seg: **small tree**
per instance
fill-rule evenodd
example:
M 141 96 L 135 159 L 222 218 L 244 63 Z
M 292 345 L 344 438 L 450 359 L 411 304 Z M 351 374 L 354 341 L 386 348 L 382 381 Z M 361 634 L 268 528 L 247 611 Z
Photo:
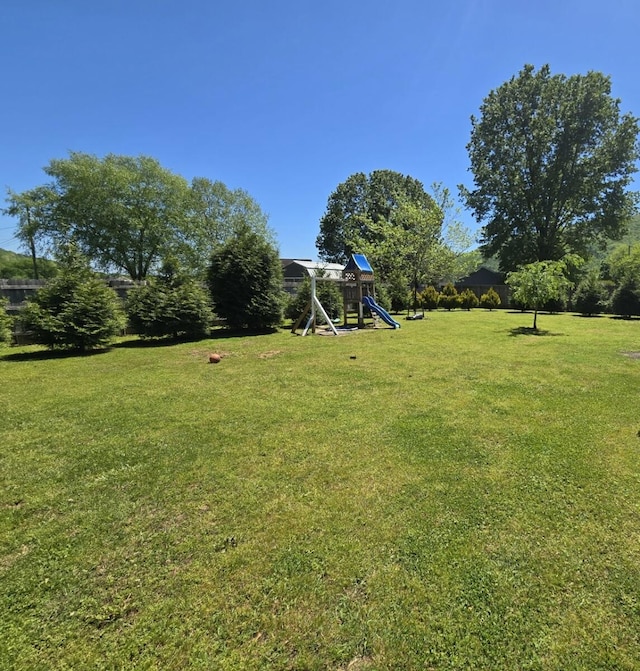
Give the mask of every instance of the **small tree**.
M 125 320 L 120 301 L 116 293 L 93 275 L 86 261 L 70 244 L 59 255 L 59 274 L 29 300 L 20 317 L 24 329 L 31 333 L 36 343 L 44 345 L 52 349 L 59 348 L 83 351 L 104 346 L 124 328 Z
M 596 272 L 590 272 L 579 284 L 573 298 L 574 306 L 577 311 L 584 315 L 590 316 L 601 313 L 604 309 L 606 305 L 606 299 L 607 293 L 603 283 Z
M 241 226 L 233 236 L 213 253 L 208 272 L 209 286 L 216 314 L 225 319 L 229 327 L 261 330 L 274 328 L 281 324 L 285 296 L 282 287 L 282 268 L 277 251 L 265 238 L 246 226 Z
M 0 298 L 0 346 L 11 343 L 12 337 L 12 320 L 6 310 L 6 307 L 8 303 L 7 299 Z
M 533 330 L 537 330 L 537 313 L 547 303 L 552 300 L 563 298 L 571 285 L 570 281 L 565 277 L 566 265 L 564 261 L 539 261 L 521 267 L 519 270 L 508 274 L 507 283 L 512 289 L 514 299 L 526 307 L 534 310 Z
M 126 309 L 130 325 L 135 332 L 144 338 L 176 338 L 194 339 L 208 337 L 213 319 L 213 314 L 208 293 L 193 280 L 185 280 L 174 286 L 161 278 L 151 280 L 145 285 L 138 286 L 129 292 Z
M 419 299 L 421 307 L 430 311 L 437 309 L 439 303 L 440 295 L 438 291 L 432 286 L 427 286 L 419 295 Z
M 611 299 L 611 308 L 613 313 L 626 318 L 640 315 L 640 281 L 633 275 L 628 275 L 622 279 L 622 281 L 612 294 Z
M 501 300 L 499 294 L 491 287 L 487 292 L 481 295 L 480 302 L 480 306 L 491 311 L 492 310 L 497 308 L 501 305 Z
M 473 308 L 478 307 L 479 301 L 475 293 L 469 288 L 467 288 L 461 293 L 459 298 L 461 307 L 469 311 Z
M 458 307 L 460 307 L 460 297 L 455 287 L 449 282 L 441 291 L 439 299 L 439 305 L 443 307 L 449 311 Z

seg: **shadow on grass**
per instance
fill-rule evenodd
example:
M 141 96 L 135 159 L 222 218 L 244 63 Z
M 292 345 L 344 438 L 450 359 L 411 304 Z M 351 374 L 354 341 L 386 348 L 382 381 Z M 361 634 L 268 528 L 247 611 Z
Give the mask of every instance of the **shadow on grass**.
M 208 335 L 203 337 L 152 338 L 133 337 L 130 339 L 113 344 L 111 348 L 151 348 L 166 347 L 186 343 L 194 343 L 212 340 L 233 338 L 240 337 L 249 337 L 269 335 L 275 333 L 277 329 L 262 330 L 238 329 L 216 329 Z
M 519 327 L 508 330 L 511 337 L 524 336 L 522 335 L 535 336 L 546 336 L 555 337 L 565 335 L 561 333 L 554 333 L 547 330 L 537 328 L 536 330 L 532 327 Z
M 41 361 L 83 357 L 91 357 L 107 353 L 112 348 L 105 348 L 93 349 L 84 351 L 76 350 L 39 350 L 31 352 L 21 352 L 17 353 L 0 355 L 0 361 L 11 362 Z
M 586 314 L 576 313 L 571 316 L 578 318 L 589 319 L 601 319 L 609 316 L 611 315 L 597 314 Z

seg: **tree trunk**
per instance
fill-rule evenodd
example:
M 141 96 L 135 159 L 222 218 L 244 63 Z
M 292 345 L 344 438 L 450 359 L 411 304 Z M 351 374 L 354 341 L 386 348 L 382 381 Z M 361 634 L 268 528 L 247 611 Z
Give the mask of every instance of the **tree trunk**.
M 537 330 L 537 310 L 534 310 L 534 315 L 533 330 Z

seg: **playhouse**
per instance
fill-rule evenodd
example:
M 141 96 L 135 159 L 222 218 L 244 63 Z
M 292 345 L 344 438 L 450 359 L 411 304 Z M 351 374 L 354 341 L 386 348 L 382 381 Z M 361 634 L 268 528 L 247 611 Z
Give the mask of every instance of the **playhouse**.
M 372 268 L 364 254 L 352 254 L 349 260 L 342 270 L 342 278 L 340 282 L 343 296 L 344 312 L 344 323 L 343 330 L 348 328 L 348 311 L 357 311 L 358 319 L 357 328 L 364 328 L 364 308 L 367 308 L 375 319 L 379 318 L 394 329 L 400 328 L 400 324 L 396 321 L 380 306 L 375 301 L 375 292 L 374 273 Z M 311 299 L 297 321 L 292 328 L 292 332 L 295 333 L 308 313 L 310 314 L 302 335 L 306 335 L 310 327 L 315 333 L 316 317 L 319 312 L 335 335 L 338 335 L 338 331 L 327 315 L 316 294 L 316 282 L 326 278 L 311 277 Z

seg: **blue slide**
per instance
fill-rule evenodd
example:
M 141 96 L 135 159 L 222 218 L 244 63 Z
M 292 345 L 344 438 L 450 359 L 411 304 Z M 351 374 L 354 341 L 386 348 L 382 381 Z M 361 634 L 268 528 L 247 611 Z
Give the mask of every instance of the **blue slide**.
M 376 303 L 371 296 L 363 296 L 363 303 L 371 312 L 376 314 L 386 323 L 391 326 L 395 329 L 400 328 L 401 325 L 392 318 L 389 313 Z

